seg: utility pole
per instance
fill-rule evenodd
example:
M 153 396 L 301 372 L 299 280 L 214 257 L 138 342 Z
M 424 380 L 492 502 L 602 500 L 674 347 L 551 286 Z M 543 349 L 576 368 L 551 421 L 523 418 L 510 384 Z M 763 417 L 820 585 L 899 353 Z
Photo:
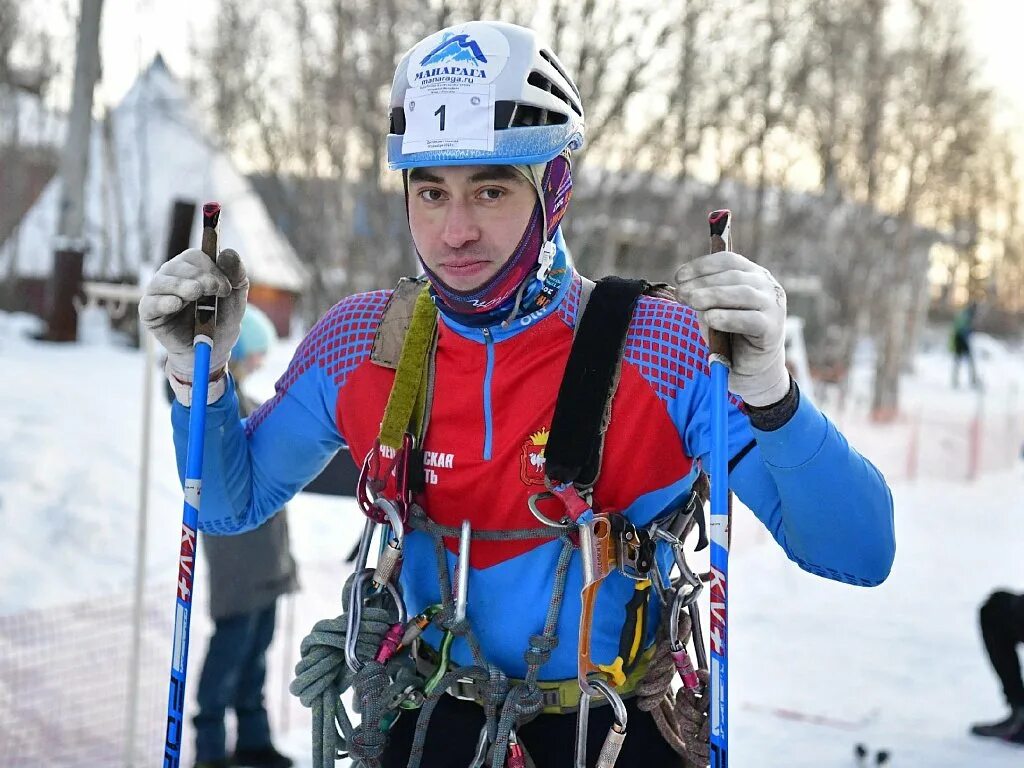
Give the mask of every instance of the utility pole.
M 59 169 L 61 184 L 53 269 L 48 288 L 48 339 L 52 341 L 77 341 L 77 311 L 74 300 L 81 295 L 84 256 L 87 245 L 83 237 L 85 211 L 85 183 L 87 175 L 92 119 L 93 91 L 100 73 L 99 36 L 102 0 L 81 0 L 72 102 L 64 148 Z

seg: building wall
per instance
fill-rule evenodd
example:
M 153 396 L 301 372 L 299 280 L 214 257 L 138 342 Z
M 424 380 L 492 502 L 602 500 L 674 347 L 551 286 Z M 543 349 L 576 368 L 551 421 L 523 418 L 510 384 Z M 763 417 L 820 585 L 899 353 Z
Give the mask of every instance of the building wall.
M 252 285 L 249 290 L 248 301 L 263 310 L 272 321 L 279 336 L 286 337 L 290 334 L 291 319 L 294 312 L 297 299 L 296 294 L 283 290 L 262 285 Z
M 32 147 L 24 148 L 5 146 L 0 146 L 0 243 L 4 242 L 11 234 L 17 224 L 34 203 L 55 173 L 57 166 L 57 157 L 54 151 Z

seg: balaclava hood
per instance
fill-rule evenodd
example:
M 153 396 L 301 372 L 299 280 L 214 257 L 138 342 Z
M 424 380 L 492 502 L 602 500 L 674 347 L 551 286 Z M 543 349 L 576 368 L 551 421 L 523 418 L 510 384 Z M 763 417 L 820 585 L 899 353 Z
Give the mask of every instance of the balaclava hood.
M 547 163 L 530 166 L 517 165 L 511 166 L 524 175 L 538 193 L 538 200 L 522 237 L 509 259 L 501 269 L 483 285 L 471 291 L 459 291 L 447 285 L 420 260 L 421 265 L 430 282 L 439 307 L 475 325 L 495 315 L 500 316 L 513 311 L 531 311 L 545 305 L 557 290 L 560 280 L 555 260 L 555 248 L 552 239 L 567 209 L 572 190 L 572 180 L 568 158 L 563 154 Z M 536 275 L 536 290 L 526 283 L 532 275 Z

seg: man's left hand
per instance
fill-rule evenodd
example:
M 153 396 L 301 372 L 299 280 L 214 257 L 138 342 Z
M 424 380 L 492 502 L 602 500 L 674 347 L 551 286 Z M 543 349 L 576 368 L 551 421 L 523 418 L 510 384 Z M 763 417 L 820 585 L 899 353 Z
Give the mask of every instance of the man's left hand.
M 681 266 L 675 274 L 677 300 L 697 311 L 702 332 L 707 340 L 707 327 L 732 334 L 732 355 L 728 389 L 752 406 L 765 407 L 780 401 L 790 390 L 790 377 L 785 365 L 785 347 L 786 293 L 769 271 L 737 253 L 724 251 L 697 258 Z

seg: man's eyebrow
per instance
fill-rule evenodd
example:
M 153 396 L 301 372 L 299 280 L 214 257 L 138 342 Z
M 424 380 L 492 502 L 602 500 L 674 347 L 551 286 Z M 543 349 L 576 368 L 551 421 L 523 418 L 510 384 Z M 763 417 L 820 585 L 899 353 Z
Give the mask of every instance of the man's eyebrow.
M 526 182 L 525 178 L 516 170 L 512 167 L 507 165 L 494 165 L 486 168 L 471 175 L 469 178 L 469 183 L 477 183 L 491 181 L 513 181 Z
M 412 168 L 409 173 L 409 183 L 416 182 L 439 184 L 443 184 L 445 180 L 441 177 L 431 173 L 422 168 Z

